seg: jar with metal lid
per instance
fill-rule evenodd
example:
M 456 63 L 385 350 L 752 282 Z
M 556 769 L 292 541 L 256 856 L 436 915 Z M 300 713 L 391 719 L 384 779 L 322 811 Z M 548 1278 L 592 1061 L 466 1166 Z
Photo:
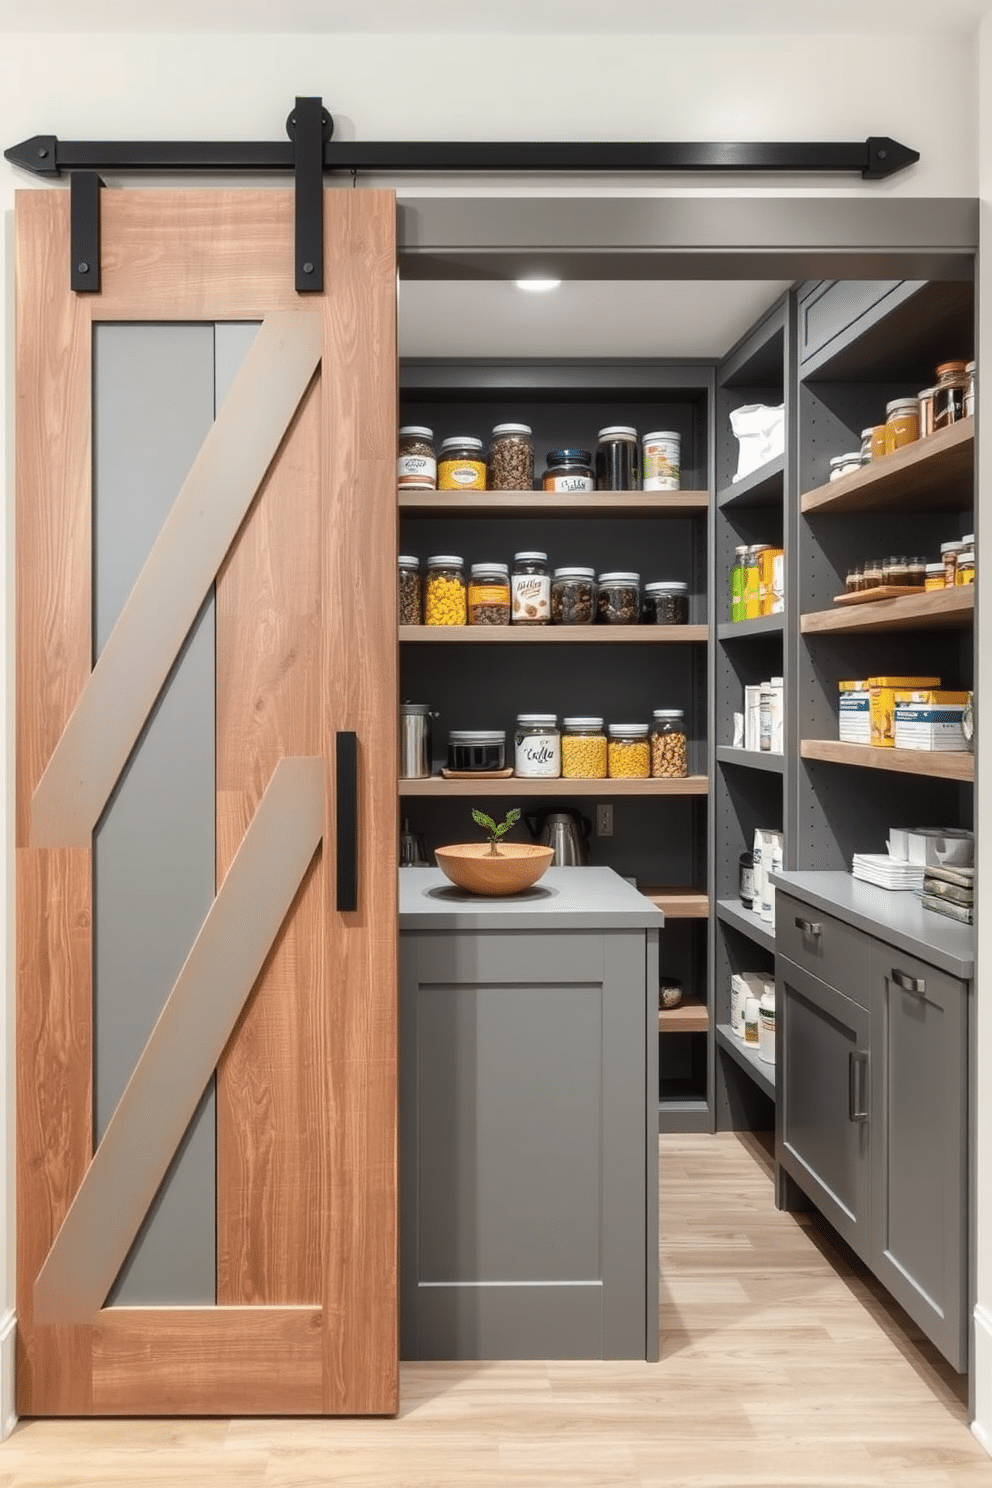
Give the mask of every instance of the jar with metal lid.
M 558 778 L 561 773 L 561 736 L 557 724 L 557 716 L 553 714 L 520 714 L 517 719 L 515 734 L 515 772 L 517 776 L 528 778 Z
M 549 451 L 546 456 L 547 466 L 542 478 L 542 490 L 561 494 L 591 492 L 596 488 L 591 451 L 579 448 L 567 447 Z
M 683 709 L 655 709 L 653 715 L 653 723 L 650 734 L 651 774 L 652 778 L 673 778 L 686 776 L 688 772 L 688 758 L 686 729 Z
M 645 491 L 679 490 L 681 485 L 681 435 L 676 431 L 653 431 L 642 436 L 642 486 Z
M 631 491 L 639 489 L 640 483 L 638 438 L 636 429 L 631 426 L 609 426 L 599 430 L 596 457 L 596 486 L 598 490 L 617 491 Z
M 873 558 L 866 561 L 863 568 L 863 586 L 867 591 L 881 586 L 883 572 L 882 559 Z
M 926 572 L 926 563 L 924 558 L 919 556 L 907 558 L 908 586 L 919 589 L 924 587 Z
M 562 777 L 572 779 L 604 779 L 607 775 L 607 740 L 602 717 L 564 717 L 561 743 Z
M 597 619 L 600 623 L 613 624 L 638 624 L 640 611 L 640 575 L 625 570 L 599 574 L 597 601 Z
M 966 365 L 965 371 L 968 379 L 964 397 L 963 408 L 964 417 L 970 417 L 974 415 L 975 401 L 975 383 L 976 361 L 969 361 Z
M 551 586 L 551 619 L 553 624 L 582 625 L 594 623 L 596 615 L 596 595 L 595 572 L 592 568 L 580 567 L 565 567 L 554 570 Z
M 419 558 L 409 555 L 400 555 L 398 559 L 398 617 L 400 625 L 419 625 L 422 619 L 422 585 Z
M 908 585 L 908 565 L 905 557 L 894 555 L 883 560 L 882 573 L 882 580 L 883 586 L 897 587 L 902 588 Z
M 490 730 L 450 730 L 448 737 L 447 769 L 456 772 L 487 773 L 505 770 L 506 731 Z
M 829 465 L 829 481 L 833 482 L 853 473 L 861 468 L 860 450 L 837 455 L 830 458 Z
M 891 454 L 896 450 L 917 441 L 920 436 L 920 423 L 918 398 L 914 397 L 906 399 L 896 399 L 886 404 L 886 417 L 885 432 L 886 454 Z
M 926 564 L 925 575 L 925 592 L 946 588 L 945 569 L 943 562 Z
M 848 594 L 857 592 L 860 586 L 861 575 L 861 571 L 857 566 L 853 566 L 847 570 L 845 581 L 845 588 L 844 592 Z
M 940 544 L 941 559 L 943 563 L 946 587 L 954 587 L 956 582 L 956 568 L 959 555 L 965 546 L 959 539 Z
M 966 586 L 975 584 L 975 554 L 973 549 L 969 548 L 960 551 L 957 556 L 955 576 L 955 586 Z
M 644 585 L 644 599 L 642 609 L 642 622 L 647 624 L 680 625 L 688 623 L 688 585 L 680 581 L 653 581 Z
M 936 368 L 937 382 L 934 392 L 934 406 L 933 419 L 935 432 L 961 420 L 964 416 L 964 400 L 969 380 L 965 360 L 945 362 Z
M 466 610 L 466 592 L 461 556 L 441 554 L 428 557 L 424 599 L 424 623 L 428 625 L 465 625 L 467 617 Z
M 528 550 L 515 553 L 511 578 L 512 612 L 512 623 L 542 625 L 550 623 L 550 609 L 551 581 L 546 552 Z
M 511 593 L 508 565 L 500 563 L 479 563 L 471 565 L 467 601 L 467 617 L 469 625 L 498 626 L 510 624 Z
M 482 440 L 471 436 L 452 436 L 441 443 L 438 468 L 438 488 L 442 490 L 486 490 L 486 466 L 482 451 Z
M 428 426 L 411 426 L 400 427 L 397 467 L 398 486 L 402 489 L 435 489 L 437 481 L 437 463 L 433 432 Z
M 488 454 L 486 484 L 490 491 L 532 491 L 534 484 L 534 450 L 531 427 L 521 423 L 504 423 L 493 427 Z
M 608 725 L 608 778 L 651 778 L 651 754 L 648 723 L 619 723 Z

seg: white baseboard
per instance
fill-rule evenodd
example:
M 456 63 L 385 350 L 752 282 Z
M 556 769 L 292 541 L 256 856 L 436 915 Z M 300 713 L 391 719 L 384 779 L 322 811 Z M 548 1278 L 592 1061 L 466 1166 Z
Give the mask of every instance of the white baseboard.
M 992 1315 L 983 1306 L 976 1306 L 974 1310 L 975 1338 L 975 1379 L 974 1384 L 975 1418 L 971 1426 L 972 1433 L 988 1454 L 992 1457 Z
M 15 1391 L 16 1353 L 15 1345 L 16 1333 L 16 1314 L 11 1310 L 0 1319 L 0 1442 L 9 1436 L 17 1422 Z

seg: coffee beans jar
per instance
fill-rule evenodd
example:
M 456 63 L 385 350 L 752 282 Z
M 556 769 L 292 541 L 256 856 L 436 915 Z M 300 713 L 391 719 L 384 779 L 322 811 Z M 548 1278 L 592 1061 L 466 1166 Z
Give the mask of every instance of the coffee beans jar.
M 644 586 L 644 600 L 642 610 L 642 622 L 650 624 L 686 624 L 688 620 L 688 587 L 686 583 L 678 581 L 652 581 Z
M 402 489 L 435 489 L 437 481 L 437 464 L 433 431 L 427 426 L 404 426 L 399 429 L 399 444 L 397 466 L 398 486 Z
M 620 723 L 608 725 L 608 778 L 651 778 L 651 755 L 648 723 Z
M 542 625 L 550 623 L 550 608 L 551 582 L 546 552 L 528 550 L 515 553 L 511 581 L 512 605 L 512 623 Z
M 573 779 L 603 779 L 607 777 L 608 760 L 607 751 L 607 739 L 604 729 L 604 720 L 600 717 L 583 717 L 564 717 L 561 745 L 562 757 L 562 777 Z
M 640 616 L 640 579 L 638 574 L 633 572 L 618 571 L 600 574 L 598 581 L 597 618 L 600 623 L 615 624 L 637 624 Z
M 471 436 L 453 436 L 444 440 L 441 445 L 438 468 L 438 488 L 442 490 L 484 490 L 486 486 L 486 465 L 482 455 L 482 440 Z
M 398 559 L 399 605 L 399 625 L 416 625 L 421 623 L 422 615 L 422 588 L 419 558 L 402 554 Z
M 544 491 L 564 494 L 588 492 L 596 489 L 591 451 L 575 448 L 563 448 L 550 451 L 546 454 L 547 467 L 542 478 L 542 487 Z
M 532 491 L 534 483 L 534 452 L 531 427 L 524 424 L 504 423 L 493 428 L 488 454 L 486 484 L 489 491 Z
M 557 716 L 544 714 L 520 714 L 517 719 L 515 734 L 515 775 L 526 778 L 558 778 L 561 773 L 561 737 L 557 724 Z
M 687 740 L 683 709 L 659 709 L 654 711 L 650 738 L 651 746 L 651 774 L 653 778 L 671 778 L 687 776 Z
M 609 426 L 599 431 L 595 470 L 597 489 L 611 491 L 630 491 L 639 489 L 640 476 L 638 439 L 636 429 L 630 426 Z
M 575 625 L 592 624 L 596 617 L 596 595 L 595 574 L 593 569 L 581 567 L 567 567 L 554 570 L 551 588 L 551 618 L 553 624 Z
M 481 563 L 471 565 L 467 603 L 467 617 L 469 625 L 509 625 L 511 603 L 508 565 L 497 563 Z
M 466 593 L 461 557 L 453 555 L 433 555 L 428 560 L 424 600 L 424 622 L 428 625 L 465 625 L 467 617 L 466 610 Z

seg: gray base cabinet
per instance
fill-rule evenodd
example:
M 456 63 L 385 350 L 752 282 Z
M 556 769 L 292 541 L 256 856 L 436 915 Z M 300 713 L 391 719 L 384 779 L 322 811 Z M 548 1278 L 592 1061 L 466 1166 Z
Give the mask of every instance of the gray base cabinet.
M 657 1170 L 657 937 L 662 915 L 607 869 L 551 869 L 547 915 L 534 900 L 515 916 L 507 902 L 462 898 L 465 923 L 459 926 L 458 901 L 435 869 L 401 871 L 401 1355 L 405 1358 L 656 1358 L 658 1349 Z M 562 903 L 584 873 L 640 914 L 642 925 L 610 925 L 608 912 L 562 920 Z
M 967 1040 L 970 981 L 905 949 L 868 933 L 780 890 L 778 897 L 779 1077 L 778 1161 L 783 1172 L 811 1200 L 953 1366 L 962 1372 L 968 1365 L 968 1065 Z M 907 915 L 924 913 L 916 906 L 903 905 Z

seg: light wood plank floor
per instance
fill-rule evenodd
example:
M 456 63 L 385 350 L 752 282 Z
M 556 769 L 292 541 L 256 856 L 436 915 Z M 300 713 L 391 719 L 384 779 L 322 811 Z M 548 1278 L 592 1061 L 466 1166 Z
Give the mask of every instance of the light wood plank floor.
M 326 1484 L 351 1488 L 758 1488 L 877 1488 L 883 1484 L 922 1488 L 992 1488 L 992 1463 L 969 1433 L 963 1387 L 878 1288 L 806 1218 L 779 1214 L 773 1207 L 770 1164 L 759 1141 L 725 1135 L 661 1138 L 662 1246 L 661 1363 L 408 1364 L 403 1367 L 400 1420 L 42 1421 L 22 1423 L 0 1451 L 0 1488 L 166 1484 L 173 1488 L 315 1488 Z

